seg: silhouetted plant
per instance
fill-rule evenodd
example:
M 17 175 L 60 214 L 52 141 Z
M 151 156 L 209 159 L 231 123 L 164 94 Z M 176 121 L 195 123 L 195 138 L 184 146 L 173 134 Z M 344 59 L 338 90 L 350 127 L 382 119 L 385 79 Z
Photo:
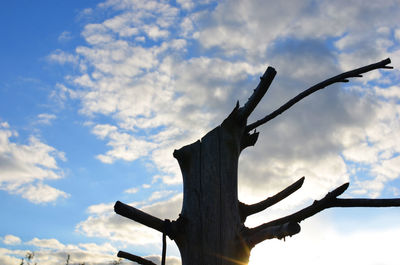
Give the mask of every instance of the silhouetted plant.
M 25 256 L 25 257 L 27 260 L 27 264 L 30 265 L 30 263 L 33 259 L 35 254 L 34 254 L 33 250 L 32 252 L 28 251 Z
M 70 258 L 70 254 L 67 254 L 66 265 L 69 265 Z

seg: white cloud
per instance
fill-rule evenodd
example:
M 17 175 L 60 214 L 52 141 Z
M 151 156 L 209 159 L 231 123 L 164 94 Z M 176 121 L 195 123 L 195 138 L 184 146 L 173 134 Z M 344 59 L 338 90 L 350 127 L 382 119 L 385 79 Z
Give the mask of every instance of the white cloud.
M 116 132 L 118 128 L 115 126 L 114 126 L 107 124 L 99 124 L 94 127 L 92 132 L 96 135 L 102 139 L 103 139 L 112 133 Z
M 113 31 L 117 33 L 122 37 L 129 37 L 135 35 L 137 35 L 139 32 L 138 28 L 134 26 L 133 20 L 134 21 L 136 20 L 132 19 L 133 14 L 129 13 L 125 13 L 120 16 L 117 16 L 107 20 L 102 23 L 107 27 L 109 28 Z
M 20 264 L 21 261 L 22 260 L 13 256 L 14 252 L 10 250 L 4 248 L 0 248 L 0 260 L 1 264 L 7 265 L 11 265 Z
M 400 41 L 400 29 L 395 29 L 395 39 L 398 41 Z
M 63 177 L 63 172 L 59 168 L 57 164 L 56 159 L 65 160 L 65 154 L 48 145 L 43 143 L 35 137 L 31 136 L 28 144 L 21 144 L 13 142 L 11 139 L 17 136 L 16 132 L 9 129 L 8 123 L 3 123 L 0 129 L 0 189 L 4 190 L 10 193 L 19 195 L 34 203 L 44 203 L 54 201 L 61 197 L 65 198 L 70 196 L 66 193 L 42 183 L 47 180 L 58 179 Z
M 177 3 L 180 4 L 183 9 L 192 9 L 195 5 L 193 1 L 191 0 L 177 0 Z
M 168 196 L 177 192 L 169 190 L 163 190 L 161 191 L 156 191 L 152 193 L 148 199 L 150 201 L 159 200 Z
M 82 243 L 75 245 L 67 245 L 60 242 L 56 239 L 43 239 L 35 238 L 30 241 L 24 243 L 29 246 L 29 249 L 35 249 L 33 258 L 29 261 L 32 264 L 50 265 L 59 264 L 65 264 L 68 256 L 69 256 L 69 264 L 81 264 L 83 263 L 91 265 L 108 265 L 119 259 L 116 257 L 117 249 L 109 243 L 100 244 L 90 243 Z M 12 250 L 4 248 L 0 248 L 0 263 L 6 265 L 12 265 L 19 264 L 28 252 L 32 253 L 32 250 L 20 249 Z M 126 261 L 120 264 L 128 264 Z
M 156 147 L 156 144 L 149 142 L 144 140 L 138 139 L 132 135 L 116 131 L 117 128 L 115 126 L 105 125 L 96 125 L 94 128 L 93 133 L 99 136 L 104 139 L 106 136 L 109 141 L 107 145 L 111 146 L 113 148 L 104 154 L 97 155 L 97 158 L 104 163 L 112 163 L 116 159 L 121 159 L 129 161 L 132 161 L 140 157 L 146 156 L 150 151 Z
M 67 31 L 64 31 L 59 35 L 58 40 L 58 41 L 62 42 L 66 42 L 72 39 L 73 38 L 71 32 Z
M 138 192 L 139 190 L 139 188 L 132 188 L 124 190 L 125 193 L 134 194 Z
M 385 88 L 375 87 L 375 91 L 378 96 L 382 96 L 389 99 L 400 99 L 400 87 L 398 86 L 391 86 L 387 88 Z
M 88 213 L 98 215 L 106 213 L 110 213 L 108 212 L 113 211 L 113 208 L 114 204 L 112 203 L 107 204 L 101 203 L 103 204 L 98 204 L 88 207 Z
M 249 265 L 259 265 L 264 264 L 267 257 L 265 252 L 268 251 L 268 259 L 270 263 L 283 265 L 296 263 L 321 264 L 321 263 L 331 265 L 340 263 L 349 264 L 365 264 L 369 265 L 378 264 L 392 265 L 397 264 L 396 249 L 396 239 L 400 232 L 400 229 L 393 227 L 388 221 L 386 227 L 374 228 L 366 228 L 364 224 L 363 230 L 359 229 L 350 230 L 342 227 L 345 231 L 341 230 L 333 221 L 326 217 L 313 217 L 313 219 L 302 223 L 302 229 L 301 233 L 291 238 L 287 238 L 286 241 L 280 240 L 268 240 L 255 247 L 252 251 Z M 378 219 L 373 218 L 375 222 Z
M 64 64 L 69 63 L 74 64 L 78 64 L 79 60 L 79 57 L 76 55 L 71 54 L 63 51 L 61 50 L 56 50 L 49 55 L 48 54 L 47 59 L 52 62 L 58 63 L 63 65 Z
M 80 246 L 80 247 L 91 253 L 116 253 L 118 252 L 116 248 L 113 247 L 110 243 L 106 243 L 102 245 L 100 245 L 93 243 L 82 243 L 78 245 Z
M 7 245 L 17 245 L 21 243 L 21 239 L 19 237 L 12 235 L 5 235 L 3 239 L 3 243 Z
M 391 1 L 382 5 L 351 3 L 345 3 L 347 9 L 341 10 L 344 3 L 334 2 L 289 1 L 271 4 L 268 9 L 259 8 L 266 2 L 254 1 L 229 1 L 218 4 L 215 9 L 191 12 L 192 3 L 180 2 L 186 9 L 185 17 L 180 17 L 177 8 L 165 3 L 150 1 L 105 1 L 99 8 L 110 8 L 121 11 L 103 22 L 87 25 L 82 33 L 89 45 L 78 47 L 77 52 L 87 66 L 81 75 L 70 78 L 82 88 L 74 93 L 82 103 L 82 112 L 91 116 L 98 114 L 110 115 L 115 124 L 93 124 L 93 133 L 108 143 L 110 150 L 96 157 L 104 163 L 112 163 L 118 159 L 130 161 L 143 157 L 149 158 L 160 172 L 153 179 L 169 184 L 181 183 L 180 170 L 171 155 L 172 150 L 194 141 L 222 121 L 238 98 L 243 104 L 257 83 L 253 75 L 260 75 L 267 64 L 275 65 L 278 75 L 266 97 L 252 116 L 261 117 L 306 87 L 344 70 L 363 65 L 384 55 L 393 44 L 389 34 L 398 23 L 393 18 L 383 20 L 387 13 L 394 14 L 398 8 Z M 240 182 L 241 196 L 252 196 L 254 200 L 264 192 L 276 189 L 305 174 L 310 185 L 308 198 L 341 184 L 355 175 L 342 159 L 356 163 L 376 162 L 370 174 L 375 176 L 389 142 L 395 142 L 391 135 L 380 147 L 367 144 L 371 140 L 374 124 L 385 127 L 385 122 L 377 122 L 378 101 L 370 96 L 360 97 L 355 90 L 342 90 L 336 86 L 316 94 L 306 103 L 301 103 L 285 116 L 262 128 L 257 146 L 246 151 L 240 165 Z M 182 57 L 192 41 L 204 48 L 202 57 Z M 394 85 L 391 89 L 374 88 L 378 95 L 397 97 Z M 339 51 L 333 51 L 326 46 L 328 38 L 336 38 L 332 42 Z M 382 76 L 376 71 L 365 78 L 369 81 L 374 81 Z M 207 49 L 216 47 L 221 51 L 208 56 Z M 149 38 L 159 38 L 164 40 L 147 45 Z M 125 38 L 133 36 L 142 38 L 142 43 Z M 260 161 L 265 154 L 267 149 L 272 154 Z M 394 120 L 393 112 L 389 111 L 390 120 Z M 397 149 L 389 148 L 388 156 Z M 189 39 L 194 34 L 197 38 Z
M 154 183 L 158 181 L 160 178 L 162 181 L 162 182 L 168 185 L 182 184 L 182 178 L 177 171 L 175 175 L 157 175 L 153 176 L 152 183 Z M 171 171 L 171 173 L 175 173 L 173 172 Z
M 38 117 L 38 121 L 36 122 L 48 125 L 51 124 L 51 121 L 57 118 L 55 114 L 42 113 L 37 116 Z
M 160 236 L 159 232 L 133 221 L 115 214 L 111 207 L 107 208 L 109 211 L 94 211 L 93 209 L 100 207 L 101 206 L 91 206 L 89 212 L 93 214 L 76 226 L 77 231 L 89 237 L 95 237 L 106 238 L 114 242 L 138 246 L 141 246 L 149 244 L 154 245 L 160 248 Z M 166 201 L 163 201 L 147 205 L 141 207 L 142 210 L 161 219 L 170 219 L 172 220 L 177 218 L 180 210 L 183 195 L 179 194 Z
M 114 40 L 113 35 L 109 34 L 107 29 L 104 25 L 100 24 L 90 24 L 86 25 L 83 32 L 82 31 L 82 35 L 88 43 L 93 45 L 109 43 Z
M 70 195 L 66 193 L 65 192 L 44 184 L 43 183 L 39 183 L 34 185 L 32 184 L 25 185 L 21 187 L 14 191 L 13 192 L 34 203 L 46 203 L 55 201 L 60 198 L 68 198 Z
M 26 243 L 26 244 L 42 248 L 46 249 L 61 250 L 65 248 L 66 246 L 58 241 L 57 239 L 43 239 L 35 238 L 30 241 Z

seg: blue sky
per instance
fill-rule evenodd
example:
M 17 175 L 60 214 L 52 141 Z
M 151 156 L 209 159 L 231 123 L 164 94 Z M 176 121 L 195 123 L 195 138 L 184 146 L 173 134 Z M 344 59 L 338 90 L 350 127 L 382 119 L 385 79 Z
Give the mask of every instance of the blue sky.
M 254 226 L 300 209 L 339 185 L 351 181 L 346 197 L 400 197 L 399 99 L 400 35 L 400 1 L 281 1 L 190 1 L 89 0 L 85 1 L 3 1 L 0 5 L 0 166 L 0 204 L 2 215 L 0 230 L 0 264 L 18 264 L 27 251 L 35 251 L 35 262 L 41 265 L 61 264 L 70 253 L 72 263 L 109 264 L 120 249 L 157 260 L 161 252 L 161 234 L 114 215 L 112 207 L 116 199 L 129 203 L 161 218 L 175 219 L 180 212 L 182 184 L 178 165 L 172 156 L 173 150 L 195 141 L 223 120 L 238 100 L 243 105 L 268 65 L 274 66 L 278 73 L 269 91 L 249 120 L 255 120 L 270 112 L 304 89 L 333 75 L 390 57 L 395 70 L 375 71 L 345 85 L 334 85 L 309 97 L 278 118 L 259 128 L 261 133 L 257 145 L 242 154 L 239 167 L 239 197 L 246 203 L 256 202 L 275 193 L 303 176 L 307 178 L 302 189 L 280 204 L 248 220 L 246 225 Z M 399 209 L 336 209 L 327 211 L 302 223 L 302 232 L 286 241 L 271 240 L 259 245 L 253 250 L 250 264 L 281 263 L 336 264 L 346 259 L 346 264 L 395 264 L 400 227 L 396 224 L 400 217 Z M 179 253 L 173 242 L 168 243 L 168 264 L 179 264 Z

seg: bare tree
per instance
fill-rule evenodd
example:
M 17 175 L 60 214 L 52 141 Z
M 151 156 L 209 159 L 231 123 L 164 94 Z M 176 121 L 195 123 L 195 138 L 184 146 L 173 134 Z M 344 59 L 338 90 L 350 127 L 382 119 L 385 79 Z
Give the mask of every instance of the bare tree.
M 182 211 L 176 221 L 162 220 L 135 208 L 117 201 L 115 205 L 115 212 L 119 214 L 163 233 L 163 239 L 164 243 L 162 264 L 165 264 L 165 238 L 167 234 L 176 243 L 179 248 L 183 265 L 201 264 L 206 265 L 217 265 L 248 264 L 251 249 L 257 244 L 267 239 L 276 238 L 280 239 L 300 232 L 300 222 L 327 208 L 336 207 L 381 207 L 400 206 L 400 199 L 345 199 L 337 198 L 348 188 L 349 183 L 344 184 L 330 192 L 322 200 L 317 200 L 311 205 L 293 214 L 265 223 L 253 228 L 246 227 L 244 223 L 248 216 L 257 213 L 282 200 L 300 188 L 304 181 L 304 177 L 275 195 L 255 204 L 249 205 L 243 203 L 238 200 L 237 186 L 238 176 L 238 159 L 241 151 L 250 146 L 255 145 L 259 134 L 255 129 L 273 119 L 307 96 L 334 83 L 343 82 L 348 82 L 349 78 L 362 77 L 363 73 L 378 69 L 392 69 L 389 58 L 382 61 L 343 73 L 328 79 L 305 90 L 271 113 L 258 121 L 248 124 L 247 120 L 267 91 L 277 72 L 270 66 L 261 78 L 260 82 L 246 103 L 242 106 L 237 103 L 233 110 L 222 123 L 199 140 L 174 151 L 173 155 L 178 161 L 182 172 L 184 189 Z M 117 255 L 141 264 L 155 264 L 145 259 L 122 251 Z

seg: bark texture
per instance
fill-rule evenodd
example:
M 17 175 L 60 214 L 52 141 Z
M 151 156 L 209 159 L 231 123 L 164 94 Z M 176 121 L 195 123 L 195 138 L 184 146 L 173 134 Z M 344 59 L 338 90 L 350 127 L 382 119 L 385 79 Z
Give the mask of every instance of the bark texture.
M 177 159 L 182 170 L 184 189 L 183 206 L 181 216 L 183 220 L 182 234 L 175 240 L 181 252 L 182 264 L 235 264 L 234 261 L 239 261 L 244 263 L 248 262 L 248 251 L 241 242 L 241 233 L 244 227 L 240 217 L 237 187 L 237 176 L 238 160 L 241 148 L 241 140 L 245 127 L 244 122 L 237 122 L 239 114 L 237 107 L 231 115 L 219 126 L 208 133 L 199 141 L 175 151 L 174 155 Z

